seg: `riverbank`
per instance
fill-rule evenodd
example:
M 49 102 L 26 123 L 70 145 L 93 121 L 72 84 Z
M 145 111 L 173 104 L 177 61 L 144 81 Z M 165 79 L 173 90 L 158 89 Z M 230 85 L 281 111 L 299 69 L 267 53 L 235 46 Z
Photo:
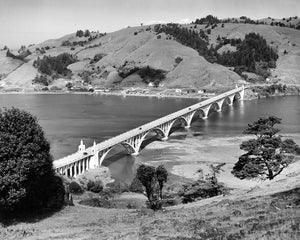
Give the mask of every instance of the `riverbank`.
M 253 136 L 240 135 L 224 137 L 193 136 L 193 133 L 177 133 L 167 141 L 163 142 L 154 142 L 147 147 L 142 154 L 144 155 L 143 162 L 156 166 L 160 164 L 164 164 L 168 171 L 175 175 L 192 180 L 199 179 L 200 175 L 198 170 L 203 169 L 203 176 L 209 173 L 209 166 L 212 164 L 226 163 L 219 177 L 219 181 L 225 183 L 229 188 L 236 189 L 248 189 L 257 186 L 259 182 L 252 180 L 241 180 L 233 176 L 231 172 L 234 165 L 238 160 L 238 157 L 245 153 L 239 147 L 242 142 L 251 138 Z M 283 138 L 292 138 L 300 146 L 300 133 L 295 134 L 282 134 Z M 155 160 L 147 159 L 148 156 L 156 152 L 161 152 L 161 157 L 154 156 Z
M 74 94 L 93 95 L 116 96 L 127 97 L 134 96 L 132 97 L 167 98 L 195 99 L 204 100 L 219 94 L 230 89 L 217 89 L 208 93 L 199 93 L 193 92 L 191 93 L 178 91 L 177 93 L 175 89 L 164 89 L 142 88 L 138 88 L 133 90 L 130 88 L 125 89 L 115 90 L 97 92 L 93 92 L 85 91 L 86 92 L 64 90 L 52 91 L 23 91 L 0 91 L 0 94 L 54 94 Z M 246 89 L 245 92 L 244 100 L 250 100 L 268 97 L 279 96 L 291 96 L 300 94 L 300 85 L 281 85 L 286 86 L 286 90 L 283 92 L 281 92 L 276 89 L 272 92 L 268 90 L 274 86 L 280 86 L 275 84 L 272 85 L 268 84 L 249 85 L 249 89 Z

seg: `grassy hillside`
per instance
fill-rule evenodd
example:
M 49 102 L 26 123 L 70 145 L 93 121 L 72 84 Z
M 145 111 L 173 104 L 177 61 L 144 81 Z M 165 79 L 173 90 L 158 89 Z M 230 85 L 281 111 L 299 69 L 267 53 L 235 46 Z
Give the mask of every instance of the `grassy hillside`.
M 290 167 L 277 179 L 260 184 L 253 188 L 233 191 L 230 195 L 216 197 L 188 204 L 174 206 L 155 213 L 151 210 L 142 209 L 136 210 L 95 208 L 86 206 L 67 207 L 51 216 L 44 216 L 39 219 L 31 219 L 21 223 L 17 222 L 7 227 L 0 227 L 0 239 L 25 239 L 29 240 L 40 239 L 135 239 L 216 239 L 300 239 L 300 191 L 299 186 L 300 174 L 299 161 Z
M 77 58 L 77 62 L 67 66 L 72 72 L 72 76 L 62 79 L 58 75 L 56 80 L 49 87 L 56 85 L 62 87 L 68 82 L 75 84 L 81 84 L 82 79 L 86 84 L 109 87 L 116 86 L 126 87 L 135 86 L 147 87 L 146 82 L 141 79 L 136 70 L 148 66 L 154 69 L 161 70 L 166 74 L 163 82 L 164 88 L 183 87 L 209 88 L 216 89 L 232 87 L 242 78 L 229 68 L 215 63 L 210 63 L 205 59 L 192 47 L 182 45 L 171 36 L 163 33 L 157 34 L 153 25 L 127 28 L 112 33 L 104 34 L 93 32 L 88 36 L 78 37 L 76 33 L 67 35 L 61 38 L 49 40 L 39 44 L 27 47 L 31 53 L 23 61 L 6 57 L 6 51 L 0 51 L 0 69 L 1 79 L 0 85 L 1 89 L 20 88 L 28 90 L 40 89 L 44 86 L 31 83 L 36 75 L 40 75 L 37 68 L 32 67 L 33 62 L 38 58 L 42 59 L 45 55 L 56 56 L 63 53 L 71 53 Z M 298 66 L 300 55 L 300 31 L 296 29 L 276 26 L 271 26 L 272 19 L 267 18 L 261 21 L 268 24 L 247 24 L 240 22 L 236 23 L 232 20 L 228 22 L 215 24 L 194 24 L 180 25 L 180 27 L 198 32 L 203 31 L 208 37 L 208 46 L 216 46 L 219 38 L 238 38 L 243 39 L 247 33 L 254 32 L 259 34 L 265 38 L 268 44 L 276 50 L 279 56 L 276 68 L 271 71 L 270 79 L 286 84 L 300 84 L 300 71 Z M 218 50 L 219 55 L 227 51 L 236 51 L 236 47 L 228 44 Z M 299 19 L 292 18 L 289 22 L 297 25 Z M 125 69 L 126 77 L 120 77 Z

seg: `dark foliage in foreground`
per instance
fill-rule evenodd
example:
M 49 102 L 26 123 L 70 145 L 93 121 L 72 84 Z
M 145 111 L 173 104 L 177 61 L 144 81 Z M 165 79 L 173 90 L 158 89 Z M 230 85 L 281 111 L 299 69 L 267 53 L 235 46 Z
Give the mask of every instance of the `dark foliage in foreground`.
M 103 189 L 103 184 L 101 180 L 97 180 L 95 181 L 89 180 L 87 184 L 87 190 L 95 193 L 100 193 Z
M 156 168 L 155 167 L 142 164 L 137 170 L 136 176 L 143 186 L 144 186 L 147 198 L 148 198 L 149 203 L 148 203 L 150 208 L 154 210 L 156 210 L 161 209 L 162 205 L 162 193 L 163 185 L 167 180 L 168 173 L 167 172 L 167 171 L 162 164 Z
M 70 193 L 79 194 L 83 193 L 84 192 L 82 188 L 77 182 L 73 181 L 69 184 L 69 189 Z
M 15 108 L 10 109 L 5 109 L 0 112 L 0 212 L 9 214 L 35 211 L 44 208 L 57 208 L 61 207 L 64 201 L 64 190 L 61 179 L 55 176 L 52 167 L 52 158 L 50 154 L 50 146 L 44 135 L 44 133 L 36 118 L 29 113 Z

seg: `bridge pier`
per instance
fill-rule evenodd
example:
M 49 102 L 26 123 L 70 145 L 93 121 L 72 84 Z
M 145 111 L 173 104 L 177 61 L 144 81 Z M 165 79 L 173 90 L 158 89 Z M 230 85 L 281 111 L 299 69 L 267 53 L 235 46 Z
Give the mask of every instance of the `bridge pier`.
M 222 99 L 216 102 L 218 106 L 217 112 L 221 112 L 222 108 L 225 98 Z
M 182 117 L 185 119 L 186 124 L 185 128 L 190 128 L 193 117 L 196 112 L 197 111 L 193 111 L 189 113 Z
M 234 96 L 236 95 L 230 95 L 232 96 L 228 96 L 229 100 L 229 103 L 228 103 L 231 107 L 233 104 Z
M 245 88 L 243 84 L 242 86 L 242 91 L 240 93 L 240 98 L 241 96 L 240 100 L 244 100 L 244 98 Z
M 199 108 L 203 111 L 204 115 L 202 118 L 203 119 L 207 119 L 208 118 L 208 114 L 212 104 L 210 104 L 204 107 Z

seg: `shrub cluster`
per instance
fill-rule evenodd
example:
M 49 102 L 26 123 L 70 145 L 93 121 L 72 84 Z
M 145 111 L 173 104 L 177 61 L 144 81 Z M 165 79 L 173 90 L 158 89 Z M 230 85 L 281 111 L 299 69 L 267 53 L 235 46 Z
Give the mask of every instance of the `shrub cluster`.
M 217 55 L 218 63 L 228 66 L 245 66 L 247 70 L 251 72 L 255 72 L 255 62 L 264 62 L 268 63 L 272 61 L 272 62 L 276 62 L 278 56 L 276 52 L 269 46 L 264 38 L 258 34 L 254 33 L 250 33 L 245 35 L 245 39 L 241 43 L 237 45 L 237 52 L 225 52 L 221 55 Z
M 95 54 L 93 58 L 93 59 L 90 60 L 90 64 L 96 63 L 102 59 L 104 56 L 105 58 L 105 54 L 101 53 L 97 53 L 99 54 Z
M 15 55 L 12 53 L 11 53 L 9 49 L 8 49 L 6 53 L 6 57 L 11 57 L 9 58 L 17 59 L 23 61 L 24 61 L 25 58 L 31 54 L 31 52 L 27 49 L 26 51 L 22 52 L 19 53 L 19 55 Z
M 221 22 L 222 21 L 218 19 L 218 18 L 211 15 L 207 15 L 206 17 L 198 19 L 196 19 L 194 23 L 197 24 L 211 24 L 211 25 L 216 23 L 217 24 Z
M 143 80 L 144 82 L 148 84 L 148 83 L 152 82 L 156 85 L 158 85 L 164 78 L 165 80 L 165 71 L 158 69 L 154 69 L 147 66 L 148 67 L 144 67 L 139 70 L 138 73 Z
M 90 180 L 89 180 L 87 184 L 87 190 L 95 193 L 100 193 L 103 189 L 103 183 L 99 180 L 94 181 Z
M 56 56 L 44 56 L 41 60 L 39 57 L 34 61 L 33 66 L 38 68 L 39 72 L 40 72 L 49 76 L 56 74 L 64 76 L 67 76 L 71 74 L 71 71 L 66 67 L 69 65 L 77 61 L 76 57 L 68 53 L 63 53 Z
M 228 191 L 227 190 L 223 184 L 219 183 L 214 183 L 207 181 L 202 180 L 198 180 L 191 183 L 185 184 L 183 185 L 181 190 L 177 194 L 182 198 L 182 202 L 185 203 L 192 202 L 201 199 L 213 197 L 224 193 Z
M 51 82 L 47 76 L 48 75 L 42 74 L 40 75 L 36 75 L 36 76 L 32 81 L 33 84 L 40 84 L 46 86 L 48 86 Z
M 199 34 L 197 31 L 185 28 L 180 27 L 180 24 L 169 23 L 165 25 L 163 25 L 159 24 L 154 26 L 154 30 L 157 34 L 164 33 L 173 36 L 175 40 L 182 44 L 190 47 L 198 51 L 198 53 L 202 56 L 206 55 L 208 42 L 207 41 L 208 38 L 204 32 L 202 31 L 201 30 Z
M 83 193 L 83 189 L 82 188 L 77 182 L 73 181 L 69 184 L 69 189 L 70 193 L 79 194 Z
M 90 35 L 90 31 L 88 30 L 82 31 L 84 30 L 77 30 L 76 35 L 76 36 L 81 37 L 89 37 Z
M 154 69 L 148 66 L 144 67 L 141 68 L 136 66 L 132 67 L 128 67 L 126 66 L 127 62 L 125 62 L 125 64 L 118 69 L 118 73 L 120 77 L 125 78 L 130 75 L 134 73 L 137 73 L 142 78 L 143 82 L 147 83 L 147 84 L 151 82 L 154 83 L 155 86 L 158 86 L 161 81 L 165 79 L 166 75 L 166 72 L 162 70 L 158 69 Z
M 210 173 L 205 176 L 205 179 L 201 179 L 183 185 L 181 189 L 179 190 L 178 195 L 182 198 L 182 202 L 185 203 L 192 202 L 199 199 L 208 198 L 227 193 L 229 191 L 228 190 L 223 183 L 218 182 L 217 175 L 219 175 L 222 170 L 223 172 L 222 167 L 226 164 L 224 163 L 216 165 L 210 165 Z M 199 172 L 201 171 L 203 170 L 199 170 Z

